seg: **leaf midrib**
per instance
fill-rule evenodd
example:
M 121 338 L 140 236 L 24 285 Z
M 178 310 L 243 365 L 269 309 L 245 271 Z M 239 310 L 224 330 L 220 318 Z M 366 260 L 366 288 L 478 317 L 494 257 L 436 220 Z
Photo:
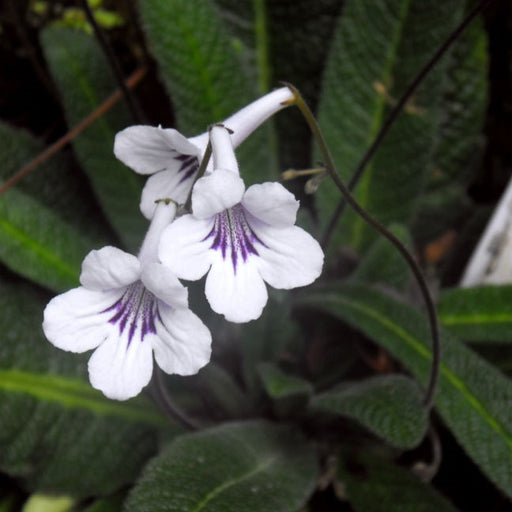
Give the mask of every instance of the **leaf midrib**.
M 156 426 L 161 426 L 165 424 L 164 418 L 150 409 L 133 404 L 108 400 L 99 393 L 77 379 L 68 379 L 55 375 L 36 374 L 21 370 L 11 369 L 13 370 L 0 370 L 0 390 L 26 394 L 44 401 L 56 403 L 66 408 L 84 409 L 100 415 L 116 416 L 129 420 Z
M 391 77 L 391 73 L 395 63 L 399 45 L 402 38 L 403 32 L 411 5 L 411 0 L 405 0 L 403 4 L 399 17 L 400 21 L 386 56 L 385 63 L 381 78 L 384 84 L 388 83 Z M 384 115 L 386 104 L 386 98 L 381 95 L 377 95 L 374 110 L 373 121 L 368 132 L 367 147 L 371 144 L 381 127 Z M 372 176 L 373 166 L 373 162 L 370 161 L 357 187 L 357 198 L 360 205 L 366 209 L 369 203 L 370 193 L 370 184 Z M 356 248 L 360 248 L 366 223 L 360 216 L 356 216 L 353 226 L 352 235 L 352 246 Z
M 195 508 L 189 512 L 199 512 L 204 509 L 205 506 L 217 496 L 229 488 L 242 482 L 260 472 L 264 471 L 273 464 L 278 457 L 274 456 L 273 457 L 269 457 L 263 461 L 250 471 L 236 478 L 228 480 L 211 491 L 201 500 Z
M 17 240 L 24 247 L 33 252 L 57 271 L 61 276 L 65 276 L 71 278 L 73 282 L 78 282 L 78 273 L 76 269 L 68 265 L 68 264 L 37 241 L 32 238 L 23 231 L 4 218 L 0 218 L 0 228 L 9 236 Z
M 512 314 L 502 313 L 496 314 L 468 314 L 460 315 L 454 314 L 446 315 L 440 314 L 440 319 L 445 326 L 456 326 L 486 324 L 497 324 L 502 323 L 504 324 L 512 322 Z

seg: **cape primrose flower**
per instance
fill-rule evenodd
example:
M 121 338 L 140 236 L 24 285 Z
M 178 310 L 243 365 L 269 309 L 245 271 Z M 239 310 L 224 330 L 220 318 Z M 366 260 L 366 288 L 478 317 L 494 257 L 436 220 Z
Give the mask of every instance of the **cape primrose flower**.
M 168 374 L 193 375 L 210 360 L 211 333 L 197 316 L 188 309 L 188 292 L 170 270 L 157 261 L 157 247 L 161 232 L 174 218 L 177 206 L 160 202 L 137 257 L 110 246 L 90 252 L 83 261 L 80 281 L 82 285 L 52 299 L 44 311 L 43 329 L 47 338 L 58 348 L 77 353 L 96 349 L 89 360 L 88 367 L 91 384 L 112 399 L 123 400 L 136 396 L 151 379 L 153 367 L 153 355 L 160 368 Z
M 294 225 L 299 203 L 280 183 L 270 182 L 251 186 L 246 190 L 239 173 L 230 136 L 226 128 L 216 125 L 211 130 L 211 137 L 214 171 L 196 181 L 192 194 L 192 214 L 182 216 L 164 230 L 159 249 L 159 255 L 163 264 L 167 266 L 180 278 L 188 280 L 197 280 L 207 273 L 205 292 L 212 309 L 232 322 L 246 322 L 260 317 L 268 298 L 265 282 L 277 289 L 289 289 L 310 284 L 320 275 L 323 263 L 323 253 L 318 243 L 302 229 Z
M 152 175 L 148 180 L 143 190 L 140 206 L 143 215 L 150 219 L 153 214 L 156 200 L 163 197 L 169 197 L 181 204 L 185 203 L 192 186 L 201 160 L 208 142 L 208 134 L 206 133 L 188 139 L 174 129 L 139 125 L 126 128 L 117 134 L 114 145 L 114 152 L 117 158 L 138 173 Z M 253 131 L 272 115 L 289 104 L 294 98 L 293 94 L 286 86 L 268 94 L 245 107 L 223 122 L 233 131 L 232 138 L 235 147 L 242 143 Z

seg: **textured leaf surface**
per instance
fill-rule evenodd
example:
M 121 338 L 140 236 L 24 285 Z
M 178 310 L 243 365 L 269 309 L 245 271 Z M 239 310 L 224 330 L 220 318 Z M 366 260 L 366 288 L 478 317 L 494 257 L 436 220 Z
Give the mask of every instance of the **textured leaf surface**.
M 143 180 L 114 157 L 113 145 L 116 132 L 133 123 L 127 116 L 123 106 L 119 106 L 107 115 L 103 116 L 73 140 L 73 147 L 79 160 L 89 179 L 104 212 L 110 223 L 126 246 L 133 251 L 140 245 L 147 223 L 139 211 L 139 203 Z M 92 36 L 70 29 L 53 27 L 45 29 L 41 36 L 41 43 L 52 74 L 63 99 L 68 124 L 72 127 L 89 114 L 117 89 L 110 69 L 98 45 Z
M 234 43 L 213 2 L 205 2 L 201 0 L 147 0 L 139 4 L 148 39 L 159 65 L 163 80 L 171 96 L 176 115 L 178 127 L 187 137 L 204 132 L 210 124 L 221 121 L 258 97 L 259 93 L 238 57 Z M 237 152 L 242 176 L 247 183 L 259 182 L 276 175 L 271 163 L 275 158 L 269 146 L 267 126 L 245 141 Z
M 512 413 L 509 405 L 512 399 L 512 383 L 495 368 L 444 331 L 442 337 L 442 360 L 439 387 L 436 397 L 435 404 L 444 421 L 469 455 L 498 487 L 512 497 Z M 424 383 L 428 375 L 431 358 L 429 329 L 425 318 L 414 309 L 370 288 L 354 285 L 340 285 L 318 289 L 301 302 L 327 312 L 345 321 L 368 336 L 389 351 L 418 379 Z
M 445 80 L 440 107 L 441 122 L 439 132 L 439 144 L 432 158 L 428 180 L 428 193 L 422 198 L 414 224 L 415 238 L 429 241 L 439 236 L 449 227 L 456 228 L 466 221 L 470 212 L 467 189 L 481 160 L 484 147 L 483 128 L 488 101 L 488 67 L 487 38 L 482 19 L 475 19 L 456 42 L 447 57 Z
M 379 237 L 372 245 L 364 255 L 356 269 L 351 275 L 351 279 L 365 282 L 369 284 L 379 283 L 402 289 L 408 282 L 410 277 L 410 270 L 400 253 L 397 250 L 388 240 L 383 237 Z M 389 227 L 390 230 L 409 250 L 412 246 L 412 241 L 407 229 L 403 226 L 395 224 Z
M 440 296 L 438 307 L 441 323 L 457 336 L 466 341 L 484 343 L 512 343 L 512 286 L 482 286 L 471 288 L 456 288 L 443 291 Z
M 340 387 L 321 394 L 314 397 L 311 402 L 311 407 L 337 415 L 348 417 L 358 421 L 372 432 L 397 447 L 409 448 L 418 445 L 423 438 L 428 426 L 428 417 L 422 405 L 422 398 L 421 393 L 416 383 L 407 377 L 399 375 L 388 375 L 375 377 L 356 383 L 346 383 Z
M 291 2 L 287 0 L 266 1 L 268 12 L 269 37 L 271 72 L 275 82 L 282 81 L 290 82 L 299 89 L 313 110 L 316 111 L 325 63 L 330 47 L 326 42 L 331 40 L 343 3 L 338 0 L 300 0 Z M 306 168 L 311 162 L 311 137 L 307 126 L 298 111 L 289 109 L 277 118 L 276 122 L 280 137 L 281 155 L 281 164 L 283 168 Z
M 395 0 L 387 2 L 375 2 L 371 0 L 359 0 L 346 3 L 331 49 L 324 78 L 324 86 L 319 107 L 319 120 L 340 173 L 345 181 L 349 180 L 364 152 L 371 143 L 387 116 L 389 110 L 419 70 L 455 26 L 466 3 L 462 1 L 441 4 L 419 0 Z M 435 138 L 440 122 L 438 104 L 443 84 L 444 62 L 433 69 L 417 91 L 413 101 L 397 120 L 365 172 L 356 190 L 356 195 L 360 203 L 386 225 L 392 222 L 406 222 L 415 206 L 415 202 L 423 187 L 426 169 L 435 147 Z M 345 243 L 359 250 L 365 247 L 375 235 L 353 212 L 346 212 L 334 236 L 334 246 Z M 324 185 L 319 188 L 317 203 L 321 222 L 324 227 L 339 200 L 339 195 L 335 187 Z
M 81 261 L 91 248 L 87 241 L 81 237 L 79 233 L 51 211 L 29 196 L 12 188 L 0 197 L 0 258 L 4 264 L 16 272 L 42 285 L 57 291 L 61 291 L 78 285 L 78 279 Z
M 313 392 L 313 387 L 310 382 L 302 378 L 284 371 L 274 363 L 260 363 L 257 368 L 266 394 L 273 400 L 272 407 L 278 417 L 293 415 L 298 415 L 302 414 Z
M 346 488 L 349 501 L 355 512 L 456 512 L 455 507 L 435 491 L 410 472 L 386 460 L 367 453 L 361 453 L 350 455 L 342 460 L 339 475 Z
M 42 311 L 49 298 L 27 285 L 2 280 L 0 299 L 0 326 L 3 336 L 0 354 L 0 470 L 18 479 L 31 490 L 72 495 L 77 497 L 108 494 L 134 480 L 142 464 L 155 452 L 157 427 L 161 427 L 165 421 L 144 401 L 116 402 L 108 400 L 100 393 L 91 388 L 86 377 L 86 357 L 61 352 L 44 339 L 41 329 Z
M 200 432 L 178 437 L 157 457 L 150 462 L 126 503 L 126 512 L 158 512 L 163 511 L 198 512 L 202 511 L 215 512 L 295 512 L 303 505 L 313 490 L 317 474 L 317 465 L 314 451 L 295 430 L 262 422 L 249 422 L 227 424 Z
M 261 376 L 258 371 L 258 363 L 278 360 L 290 340 L 300 340 L 300 335 L 297 324 L 291 319 L 289 300 L 283 295 L 283 291 L 269 290 L 269 301 L 258 321 L 243 325 L 238 337 L 233 341 L 239 345 L 243 360 L 243 374 L 245 386 L 250 390 L 261 389 Z
M 107 244 L 108 240 L 112 240 L 112 235 L 107 229 L 104 218 L 99 210 L 85 177 L 80 174 L 64 152 L 59 152 L 38 166 L 27 176 L 17 184 L 15 188 L 28 195 L 63 218 L 68 223 L 77 229 L 97 247 Z M 0 170 L 0 179 L 7 180 L 44 150 L 44 145 L 26 132 L 0 122 L 0 159 L 2 163 Z
M 312 392 L 312 387 L 309 382 L 299 377 L 287 373 L 283 371 L 277 366 L 271 363 L 264 363 L 259 365 L 258 369 L 265 388 L 270 397 L 275 399 L 279 399 L 297 395 L 309 396 Z
M 13 189 L 0 196 L 0 257 L 6 265 L 16 272 L 56 291 L 60 291 L 78 284 L 78 275 L 82 258 L 93 248 L 106 244 L 109 236 L 102 217 L 91 198 L 87 196 L 87 183 L 71 169 L 69 161 L 62 155 L 57 155 L 39 166 Z M 0 178 L 8 178 L 42 151 L 42 145 L 25 132 L 0 123 L 0 158 L 3 164 L 0 170 Z

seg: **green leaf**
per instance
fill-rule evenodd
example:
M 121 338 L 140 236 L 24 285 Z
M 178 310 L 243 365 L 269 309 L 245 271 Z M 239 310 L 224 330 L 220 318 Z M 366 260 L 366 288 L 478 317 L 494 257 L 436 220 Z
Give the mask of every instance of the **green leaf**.
M 268 15 L 269 59 L 271 66 L 270 74 L 273 80 L 270 84 L 285 80 L 298 88 L 312 109 L 316 111 L 322 84 L 322 76 L 330 45 L 325 43 L 331 39 L 342 5 L 338 0 L 323 0 L 319 1 L 299 0 L 292 2 L 280 0 L 264 1 L 267 5 Z M 275 118 L 279 136 L 282 169 L 307 167 L 311 163 L 312 145 L 309 129 L 296 109 L 289 109 Z
M 342 178 L 347 182 L 367 149 L 382 126 L 391 108 L 417 73 L 454 28 L 459 20 L 464 6 L 464 2 L 435 4 L 421 0 L 396 0 L 384 3 L 371 0 L 351 0 L 346 3 L 330 52 L 324 77 L 324 86 L 319 107 L 318 118 Z M 412 102 L 396 121 L 367 168 L 355 191 L 356 196 L 361 205 L 386 225 L 394 222 L 407 223 L 424 184 L 425 174 L 435 146 L 440 120 L 438 107 L 443 84 L 445 62 L 440 62 L 429 74 L 415 94 Z M 346 243 L 360 252 L 377 236 L 356 214 L 346 211 L 334 235 L 333 247 Z M 321 225 L 325 228 L 341 196 L 335 187 L 324 184 L 317 192 L 317 203 Z
M 440 236 L 449 228 L 458 229 L 468 218 L 471 204 L 467 196 L 467 190 L 481 161 L 484 147 L 483 129 L 488 103 L 488 67 L 487 34 L 483 25 L 483 19 L 475 19 L 457 40 L 447 58 L 445 85 L 440 105 L 441 120 L 439 142 L 430 165 L 428 192 L 422 197 L 414 223 L 413 231 L 416 239 L 428 242 Z
M 512 416 L 509 405 L 512 399 L 512 383 L 495 368 L 447 333 L 443 331 L 441 336 L 442 354 L 439 387 L 436 395 L 435 404 L 444 421 L 469 455 L 488 477 L 509 496 L 512 496 Z M 431 357 L 429 328 L 425 317 L 412 308 L 368 287 L 341 284 L 318 289 L 302 299 L 301 304 L 317 308 L 343 320 L 362 332 L 389 351 L 422 383 L 426 382 L 430 369 Z
M 307 397 L 311 395 L 313 390 L 311 384 L 307 381 L 299 377 L 286 373 L 273 363 L 263 363 L 258 366 L 258 371 L 264 384 L 265 389 L 271 398 L 280 399 L 298 395 L 303 395 Z
M 273 406 L 275 411 L 279 416 L 283 416 L 300 414 L 305 407 L 309 399 L 313 393 L 313 386 L 303 378 L 287 373 L 281 369 L 274 363 L 260 363 L 257 368 L 265 390 L 268 395 L 273 401 Z
M 457 512 L 453 505 L 409 471 L 392 463 L 392 462 L 368 453 L 354 452 L 342 459 L 339 470 L 339 475 L 344 485 L 349 500 L 354 512 Z
M 67 496 L 53 496 L 41 494 L 32 494 L 24 505 L 22 512 L 70 512 L 75 504 L 73 499 Z
M 226 418 L 240 418 L 247 417 L 250 412 L 250 402 L 247 395 L 243 392 L 238 384 L 229 373 L 217 364 L 210 362 L 195 376 L 190 378 L 195 393 L 199 392 L 200 396 L 205 398 L 204 404 L 206 408 L 215 412 L 215 418 L 223 417 Z
M 456 288 L 443 291 L 440 296 L 438 306 L 439 317 L 443 325 L 456 335 L 466 341 L 482 343 L 512 343 L 512 311 L 511 307 L 512 301 L 512 286 L 482 286 L 471 288 Z
M 148 224 L 139 211 L 140 196 L 142 188 L 142 179 L 116 159 L 113 153 L 113 145 L 116 132 L 126 127 L 130 122 L 123 107 L 119 106 L 103 116 L 73 140 L 73 147 L 80 162 L 89 179 L 104 213 L 127 248 L 132 251 L 138 248 Z M 68 125 L 74 126 L 93 111 L 110 95 L 118 88 L 106 60 L 94 38 L 82 32 L 65 28 L 50 27 L 41 32 L 41 43 L 52 74 L 63 99 Z
M 107 230 L 104 218 L 95 203 L 85 177 L 78 173 L 70 160 L 64 152 L 58 152 L 38 166 L 18 183 L 15 188 L 50 209 L 64 219 L 84 236 L 88 238 L 94 246 L 106 245 L 114 236 Z M 0 170 L 0 179 L 7 180 L 44 150 L 44 145 L 24 131 L 0 122 L 0 159 L 2 163 Z
M 364 255 L 356 270 L 350 276 L 353 280 L 365 282 L 369 284 L 381 283 L 395 288 L 402 289 L 406 286 L 410 278 L 410 270 L 402 256 L 392 244 L 388 240 L 383 237 L 379 237 Z M 409 249 L 413 246 L 408 230 L 403 225 L 393 224 L 388 229 L 401 241 L 403 245 Z
M 310 405 L 313 410 L 321 410 L 333 414 L 348 417 L 358 421 L 376 435 L 394 446 L 404 448 L 411 448 L 418 445 L 425 435 L 428 425 L 428 416 L 423 406 L 421 393 L 416 383 L 407 377 L 399 375 L 385 375 L 370 378 L 360 382 L 345 383 L 337 388 L 316 396 L 312 400 Z
M 184 512 L 233 512 L 295 512 L 308 498 L 313 491 L 317 475 L 317 465 L 315 453 L 303 437 L 290 428 L 257 421 L 226 424 L 200 432 L 178 437 L 154 459 L 147 466 L 141 478 L 129 496 L 125 507 L 125 512 L 168 512 L 172 496 L 172 509 Z
M 94 503 L 83 510 L 83 512 L 121 512 L 123 504 L 125 497 L 124 493 L 120 493 L 110 497 L 106 498 L 95 501 Z
M 106 244 L 109 237 L 102 217 L 87 196 L 87 185 L 72 169 L 68 160 L 62 155 L 56 155 L 38 167 L 15 187 L 0 196 L 0 258 L 9 268 L 38 283 L 58 291 L 77 285 L 81 261 L 90 249 Z M 0 178 L 8 178 L 42 151 L 42 145 L 26 133 L 0 123 L 0 158 L 3 163 L 0 173 Z
M 16 272 L 38 283 L 57 291 L 61 291 L 78 285 L 78 279 L 81 261 L 90 249 L 90 245 L 79 233 L 51 211 L 27 195 L 14 189 L 11 189 L 0 197 L 0 258 L 4 264 Z
M 163 80 L 171 96 L 175 110 L 178 127 L 188 137 L 204 132 L 210 124 L 221 121 L 255 99 L 258 93 L 249 75 L 241 64 L 229 33 L 213 3 L 200 0 L 148 0 L 139 4 L 148 39 L 158 63 Z M 244 143 L 237 152 L 243 178 L 247 183 L 260 182 L 275 175 L 275 169 L 271 166 L 276 157 L 269 145 L 267 127 L 259 130 Z
M 469 184 L 479 163 L 484 144 L 483 129 L 488 102 L 488 63 L 487 35 L 482 18 L 476 18 L 454 44 L 452 51 L 448 54 L 442 100 L 439 107 L 441 112 L 440 138 L 438 146 L 432 159 L 433 174 L 429 186 L 433 189 L 446 186 L 449 182 L 465 186 Z M 465 2 L 469 8 L 472 2 Z
M 41 329 L 42 311 L 47 300 L 47 296 L 27 285 L 2 280 L 0 299 L 0 329 L 4 333 L 0 355 L 0 470 L 20 480 L 28 489 L 42 493 L 65 494 L 78 498 L 111 493 L 133 481 L 145 461 L 155 452 L 158 432 L 166 421 L 142 398 L 125 402 L 110 401 L 88 384 L 86 373 L 87 356 L 65 353 L 55 348 L 43 338 Z
M 260 388 L 260 377 L 257 367 L 260 362 L 278 360 L 284 351 L 287 343 L 291 340 L 301 339 L 296 323 L 292 321 L 289 302 L 281 291 L 271 290 L 269 296 L 269 301 L 258 321 L 243 325 L 239 335 L 239 340 L 234 341 L 239 343 L 242 356 L 243 372 L 244 383 L 247 388 L 253 391 Z

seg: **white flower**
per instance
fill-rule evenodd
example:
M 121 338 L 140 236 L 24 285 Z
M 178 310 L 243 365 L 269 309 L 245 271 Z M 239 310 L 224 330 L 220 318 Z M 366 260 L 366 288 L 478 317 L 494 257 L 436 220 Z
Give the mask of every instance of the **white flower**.
M 186 201 L 207 145 L 208 137 L 207 133 L 188 139 L 174 129 L 139 125 L 126 128 L 115 136 L 114 151 L 117 158 L 140 174 L 151 174 L 143 190 L 140 206 L 143 215 L 149 219 L 153 216 L 156 200 L 163 197 L 169 197 L 181 205 Z M 272 115 L 287 105 L 295 97 L 288 88 L 284 87 L 266 95 L 245 107 L 224 121 L 224 125 L 231 129 L 233 143 L 236 148 L 259 126 Z
M 170 268 L 179 278 L 196 281 L 208 272 L 205 288 L 206 296 L 213 310 L 223 315 L 232 322 L 246 322 L 259 317 L 268 298 L 265 282 L 277 289 L 289 289 L 310 284 L 320 275 L 323 263 L 323 253 L 318 243 L 302 229 L 294 225 L 299 204 L 291 193 L 280 184 L 271 182 L 251 186 L 246 190 L 240 177 L 229 134 L 226 129 L 216 126 L 210 130 L 215 170 L 197 181 L 192 194 L 192 214 L 184 215 L 165 229 L 160 242 L 159 255 L 162 263 Z
M 138 394 L 151 378 L 153 367 L 153 356 L 162 370 L 170 374 L 190 375 L 195 373 L 210 360 L 211 333 L 197 316 L 188 309 L 188 292 L 172 272 L 157 261 L 156 248 L 162 231 L 175 216 L 176 205 L 160 203 L 140 251 L 139 258 L 111 246 L 91 251 L 83 261 L 80 281 L 82 285 L 52 299 L 44 311 L 43 329 L 48 340 L 59 348 L 73 352 L 84 352 L 95 348 L 88 365 L 91 384 L 112 399 L 125 400 Z

